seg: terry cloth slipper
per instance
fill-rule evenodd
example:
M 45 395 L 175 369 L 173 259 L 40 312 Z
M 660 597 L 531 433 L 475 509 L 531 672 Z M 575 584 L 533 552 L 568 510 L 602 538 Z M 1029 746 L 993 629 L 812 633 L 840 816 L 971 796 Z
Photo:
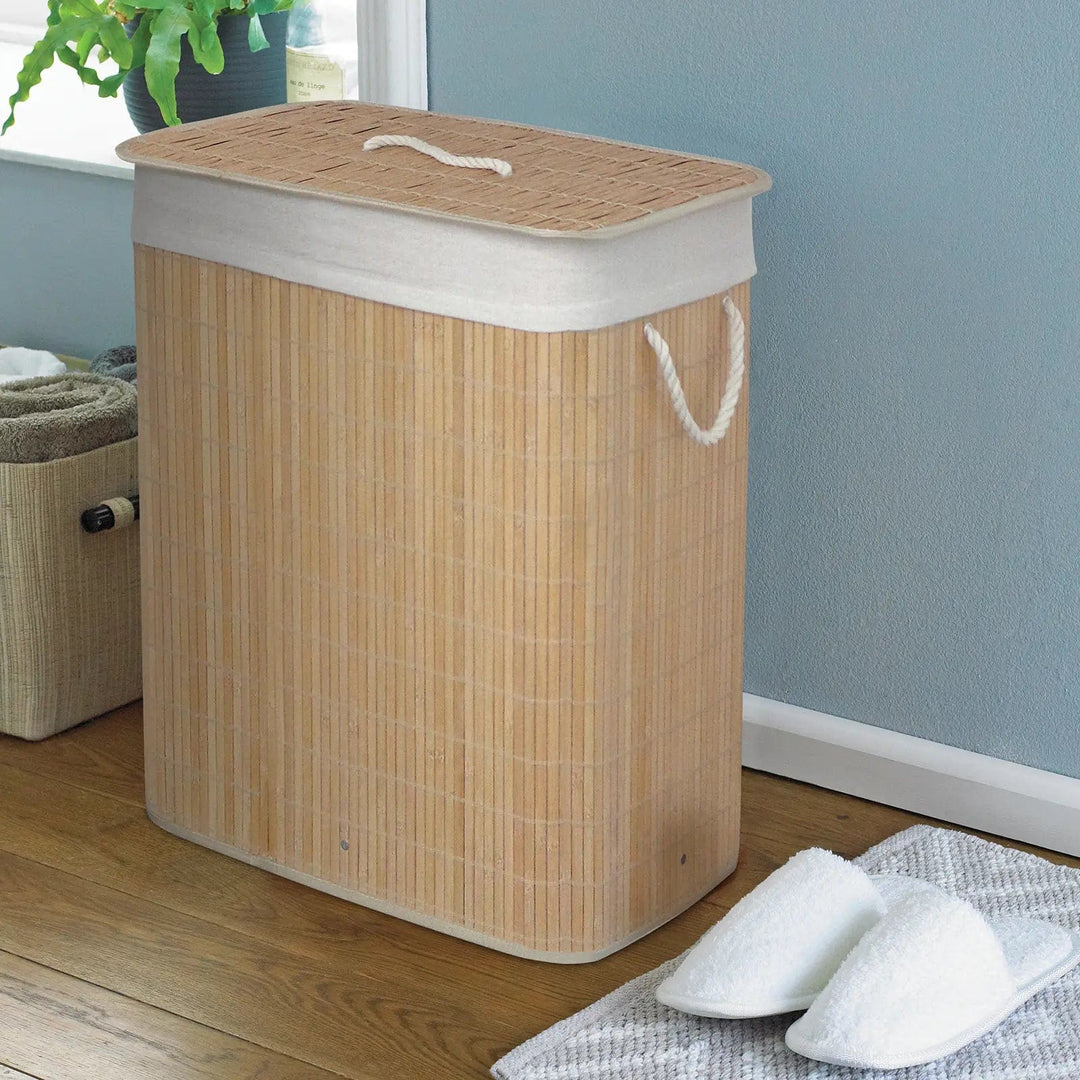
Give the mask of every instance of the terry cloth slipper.
M 703 1017 L 746 1018 L 780 1014 L 807 1008 L 824 988 L 856 943 L 892 906 L 915 893 L 938 890 L 928 883 L 897 875 L 868 876 L 862 869 L 830 852 L 816 848 L 799 852 L 739 901 L 693 947 L 676 971 L 657 987 L 656 1000 L 667 1006 Z
M 862 1069 L 894 1069 L 923 1064 L 949 1055 L 991 1030 L 1017 1007 L 1080 962 L 1080 936 L 1044 920 L 1014 917 L 985 920 L 970 904 L 937 891 L 914 895 L 890 910 L 861 940 L 808 1011 L 787 1030 L 787 1046 L 799 1055 L 830 1064 Z

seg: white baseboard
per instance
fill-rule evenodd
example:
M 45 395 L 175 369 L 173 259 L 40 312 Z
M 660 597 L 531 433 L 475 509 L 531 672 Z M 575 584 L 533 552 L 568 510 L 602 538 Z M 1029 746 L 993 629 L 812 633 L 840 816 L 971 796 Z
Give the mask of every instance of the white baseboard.
M 749 694 L 744 695 L 743 762 L 746 766 L 876 801 L 986 832 L 1073 855 L 1080 855 L 1080 780 Z

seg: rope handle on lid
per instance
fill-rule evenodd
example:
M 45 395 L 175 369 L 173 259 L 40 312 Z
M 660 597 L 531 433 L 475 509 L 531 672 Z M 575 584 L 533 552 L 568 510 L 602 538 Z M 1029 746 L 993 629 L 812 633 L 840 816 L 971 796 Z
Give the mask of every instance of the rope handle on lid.
M 444 164 L 451 166 L 492 171 L 503 177 L 512 175 L 512 167 L 508 162 L 497 158 L 456 155 L 413 136 L 388 134 L 369 138 L 363 145 L 363 150 L 368 151 L 388 146 L 405 146 L 425 154 Z
M 724 296 L 723 306 L 729 325 L 729 364 L 728 377 L 716 418 L 709 429 L 703 430 L 691 415 L 667 343 L 650 323 L 644 326 L 645 337 L 656 355 L 661 373 L 667 385 L 675 412 L 689 436 L 701 445 L 710 446 L 720 442 L 726 434 L 737 405 L 745 370 L 745 325 L 739 310 L 729 297 Z

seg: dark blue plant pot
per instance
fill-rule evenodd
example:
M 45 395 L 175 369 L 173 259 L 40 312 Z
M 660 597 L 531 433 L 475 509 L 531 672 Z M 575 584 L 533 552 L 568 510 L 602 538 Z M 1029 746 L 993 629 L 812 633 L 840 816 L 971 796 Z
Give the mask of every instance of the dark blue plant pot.
M 182 40 L 180 66 L 176 81 L 177 114 L 183 122 L 192 122 L 237 112 L 284 103 L 286 98 L 285 42 L 289 12 L 278 12 L 261 16 L 261 22 L 270 47 L 252 54 L 248 45 L 249 16 L 229 15 L 219 17 L 219 34 L 225 58 L 224 70 L 218 75 L 210 75 L 194 60 L 186 35 Z M 147 90 L 142 67 L 129 71 L 124 81 L 123 92 L 127 110 L 138 131 L 143 134 L 166 126 L 159 107 Z M 129 25 L 132 33 L 138 20 Z

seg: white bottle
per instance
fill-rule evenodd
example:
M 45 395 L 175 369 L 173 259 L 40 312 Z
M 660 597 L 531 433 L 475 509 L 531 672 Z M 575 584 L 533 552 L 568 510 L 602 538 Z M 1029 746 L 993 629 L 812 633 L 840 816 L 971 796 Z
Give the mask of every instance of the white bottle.
M 358 95 L 358 66 L 356 32 L 356 7 L 348 0 L 295 0 L 289 16 L 286 54 L 287 100 L 293 102 L 324 100 L 356 99 Z

